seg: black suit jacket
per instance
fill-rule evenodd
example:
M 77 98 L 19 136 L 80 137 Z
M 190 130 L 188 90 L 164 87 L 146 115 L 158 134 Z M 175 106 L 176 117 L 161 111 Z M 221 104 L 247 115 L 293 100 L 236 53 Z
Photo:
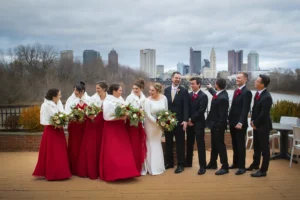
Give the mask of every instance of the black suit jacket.
M 206 126 L 211 129 L 211 128 L 215 127 L 219 129 L 227 129 L 228 107 L 229 109 L 229 99 L 228 94 L 226 90 L 225 90 L 218 94 L 218 96 L 217 99 L 212 99 L 211 103 L 211 107 L 206 121 Z M 216 94 L 216 92 L 214 89 L 210 88 L 209 91 L 212 95 Z
M 172 99 L 171 92 L 172 86 L 165 88 L 164 94 L 166 97 L 168 101 L 168 109 L 176 113 L 176 117 L 178 121 L 178 125 L 180 125 L 183 121 L 188 122 L 189 114 L 188 93 L 188 92 L 184 87 L 180 86 L 179 85 L 178 90 L 174 98 L 174 100 L 172 103 Z
M 272 97 L 267 89 L 265 89 L 261 94 L 259 100 L 256 100 L 254 96 L 254 104 L 252 109 L 252 113 L 251 122 L 252 120 L 254 125 L 257 129 L 262 128 L 267 128 L 268 130 L 272 130 L 272 123 L 270 115 L 270 110 L 273 103 Z
M 194 125 L 200 128 L 204 128 L 205 126 L 205 113 L 207 109 L 208 102 L 208 98 L 206 94 L 202 91 L 201 90 L 197 93 L 198 95 L 198 97 L 194 100 L 192 99 L 193 93 L 192 91 L 189 95 L 189 109 L 190 107 L 189 117 Z
M 240 123 L 244 126 L 242 127 L 248 127 L 248 119 L 247 121 L 249 111 L 250 109 L 252 97 L 252 94 L 250 90 L 245 86 L 244 86 L 241 91 L 241 94 L 239 95 L 235 98 L 233 98 L 228 118 L 230 126 L 235 126 L 239 123 Z M 234 93 L 235 94 L 236 90 Z

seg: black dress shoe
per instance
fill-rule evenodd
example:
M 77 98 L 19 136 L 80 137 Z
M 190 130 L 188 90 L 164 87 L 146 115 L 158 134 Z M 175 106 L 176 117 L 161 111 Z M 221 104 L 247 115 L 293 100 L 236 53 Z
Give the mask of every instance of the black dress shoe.
M 229 173 L 229 170 L 227 169 L 222 169 L 222 168 L 216 172 L 215 175 L 223 175 Z
M 234 164 L 228 167 L 230 168 L 227 169 L 237 169 L 238 168 L 236 164 L 235 166 Z
M 238 169 L 235 174 L 236 175 L 241 175 L 245 173 L 246 171 L 246 169 Z
M 198 175 L 202 175 L 206 173 L 206 169 L 199 169 L 198 174 Z
M 165 170 L 166 169 L 174 168 L 174 165 L 168 164 L 166 164 L 165 166 Z
M 184 167 L 192 167 L 192 164 L 185 164 Z
M 263 177 L 267 176 L 267 173 L 266 172 L 262 172 L 259 170 L 255 173 L 251 174 L 251 177 Z
M 182 166 L 178 166 L 174 173 L 180 173 L 184 171 L 184 167 Z
M 258 166 L 254 166 L 250 165 L 247 169 L 246 167 L 246 171 L 258 170 L 260 168 Z
M 213 164 L 209 163 L 206 167 L 206 169 L 217 169 L 218 168 L 217 164 Z

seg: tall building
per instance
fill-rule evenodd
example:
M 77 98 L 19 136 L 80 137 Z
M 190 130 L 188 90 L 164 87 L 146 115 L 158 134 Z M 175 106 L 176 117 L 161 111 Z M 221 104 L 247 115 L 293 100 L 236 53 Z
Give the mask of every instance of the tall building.
M 60 52 L 60 60 L 63 61 L 72 61 L 73 63 L 73 50 L 64 50 Z
M 210 56 L 210 65 L 212 78 L 216 78 L 216 74 L 217 76 L 216 71 L 216 54 L 214 48 L 212 48 Z
M 248 71 L 255 71 L 259 70 L 259 54 L 255 51 L 251 51 L 248 55 Z
M 156 78 L 157 73 L 156 72 L 156 50 L 154 49 L 142 49 L 144 50 L 140 50 L 140 70 L 146 73 L 149 77 L 150 78 Z
M 184 72 L 184 63 L 179 62 L 177 65 L 177 71 L 181 73 L 183 76 Z
M 113 69 L 113 71 L 117 72 L 118 70 L 118 55 L 117 53 L 113 48 L 108 55 L 108 67 L 112 69 Z
M 94 50 L 84 50 L 83 55 L 83 65 L 87 65 L 96 63 L 101 57 L 100 58 L 100 53 Z
M 228 52 L 228 70 L 230 74 L 230 75 L 235 74 L 236 74 L 240 71 L 242 71 L 243 57 L 243 50 L 236 51 L 236 52 L 233 50 L 229 51 Z
M 243 63 L 242 68 L 242 70 L 240 71 L 247 72 L 248 70 L 248 64 L 247 63 Z
M 161 77 L 162 75 L 163 73 L 164 75 L 164 65 L 158 65 L 156 66 L 156 70 L 157 74 L 156 77 Z
M 184 65 L 183 72 L 182 76 L 183 75 L 189 74 L 189 70 L 190 66 L 188 65 Z
M 201 51 L 194 51 L 191 46 L 190 49 L 190 74 L 200 74 L 201 72 Z

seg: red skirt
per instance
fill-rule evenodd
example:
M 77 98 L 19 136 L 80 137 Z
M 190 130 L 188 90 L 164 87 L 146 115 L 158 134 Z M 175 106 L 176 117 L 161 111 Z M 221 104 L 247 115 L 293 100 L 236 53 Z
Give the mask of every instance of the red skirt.
M 128 130 L 133 152 L 133 154 L 135 161 L 136 167 L 139 172 L 141 172 L 142 168 L 142 164 L 143 165 L 146 158 L 147 153 L 146 140 L 146 136 L 142 123 L 139 123 L 138 127 L 130 126 L 129 125 L 130 123 L 128 122 L 127 124 Z
M 35 169 L 32 175 L 39 177 L 44 177 L 48 180 L 60 180 L 69 178 L 72 176 L 70 170 L 68 155 L 67 150 L 67 145 L 65 135 L 63 129 L 56 129 L 52 126 L 48 125 L 50 126 L 45 126 L 41 141 L 39 152 L 38 159 Z
M 99 173 L 99 164 L 101 143 L 102 139 L 102 131 L 104 122 L 103 117 L 103 112 L 99 113 L 92 123 L 91 119 L 87 119 L 83 137 L 79 155 L 77 162 L 77 175 L 83 177 L 88 177 L 91 179 L 97 179 L 99 176 L 98 171 Z
M 137 171 L 134 159 L 130 140 L 128 134 L 126 126 L 123 120 L 116 121 L 104 121 L 103 133 L 102 144 L 100 155 L 100 161 L 101 165 L 99 167 L 99 171 L 100 179 L 107 181 L 114 181 L 120 179 L 125 179 L 140 176 L 140 172 Z
M 77 162 L 79 154 L 83 136 L 84 132 L 85 122 L 83 123 L 70 123 L 68 127 L 68 134 L 69 132 L 68 141 L 68 152 L 69 154 L 71 171 L 73 175 L 77 175 Z

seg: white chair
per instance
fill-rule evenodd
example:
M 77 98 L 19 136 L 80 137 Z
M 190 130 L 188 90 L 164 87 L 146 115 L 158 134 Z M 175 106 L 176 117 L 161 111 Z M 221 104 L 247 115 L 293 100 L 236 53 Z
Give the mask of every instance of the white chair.
M 300 127 L 298 126 L 294 126 L 293 129 L 293 144 L 291 150 L 291 154 L 290 163 L 289 167 L 291 167 L 293 158 L 294 150 L 295 148 L 299 150 L 300 150 Z M 297 156 L 298 161 L 299 163 L 298 154 Z
M 251 118 L 248 118 L 248 126 L 246 136 L 246 149 L 249 141 L 250 139 L 251 141 L 251 142 L 250 146 L 249 151 L 251 151 L 253 144 L 253 129 L 250 124 L 251 122 Z

